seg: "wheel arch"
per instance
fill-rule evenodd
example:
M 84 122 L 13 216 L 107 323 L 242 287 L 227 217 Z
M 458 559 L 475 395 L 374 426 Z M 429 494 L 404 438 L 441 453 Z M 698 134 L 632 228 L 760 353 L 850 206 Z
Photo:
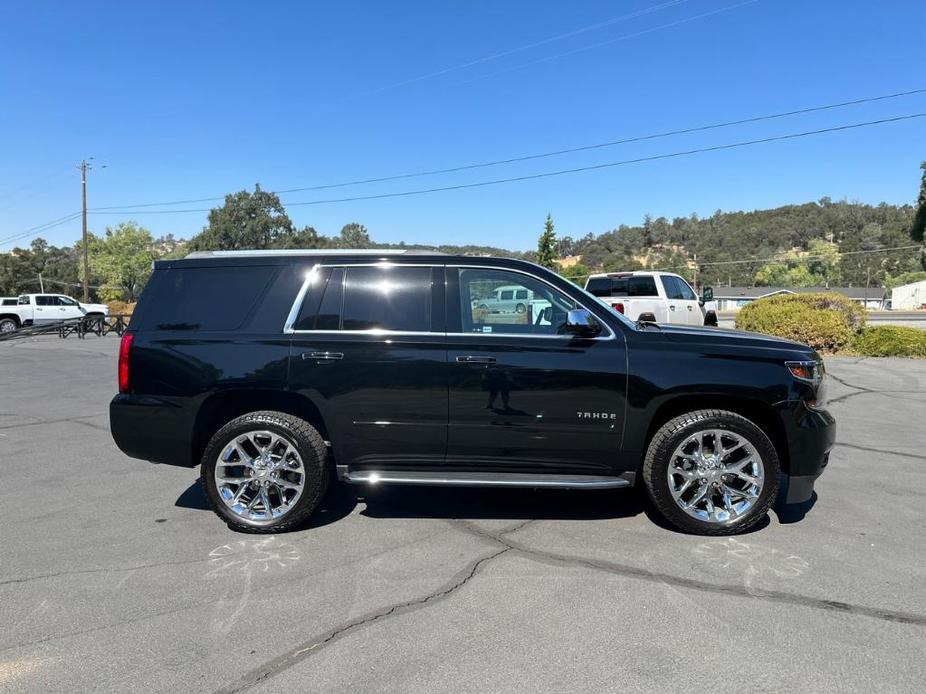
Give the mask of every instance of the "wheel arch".
M 329 439 L 328 430 L 320 410 L 309 398 L 289 391 L 243 389 L 221 391 L 213 394 L 206 398 L 200 407 L 194 420 L 191 441 L 192 448 L 191 452 L 193 464 L 198 464 L 209 441 L 218 429 L 237 417 L 252 412 L 266 410 L 278 411 L 298 417 L 315 427 L 326 443 Z
M 0 313 L 0 320 L 8 319 L 12 319 L 16 323 L 17 327 L 21 327 L 22 323 L 19 316 L 14 313 Z
M 682 414 L 699 410 L 724 410 L 742 416 L 754 423 L 769 437 L 777 452 L 782 472 L 788 473 L 790 466 L 789 446 L 784 424 L 775 409 L 769 404 L 761 400 L 747 397 L 716 394 L 698 394 L 696 395 L 679 395 L 660 404 L 650 421 L 643 446 L 644 456 L 654 435 L 668 421 Z

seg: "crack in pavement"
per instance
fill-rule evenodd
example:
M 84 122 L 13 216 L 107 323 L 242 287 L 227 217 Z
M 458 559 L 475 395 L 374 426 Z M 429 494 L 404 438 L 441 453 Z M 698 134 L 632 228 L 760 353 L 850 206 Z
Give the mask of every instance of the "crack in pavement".
M 173 561 L 139 565 L 130 567 L 107 567 L 92 569 L 84 569 L 45 574 L 27 577 L 6 579 L 0 580 L 0 586 L 14 584 L 19 584 L 39 580 L 64 576 L 101 573 L 120 573 L 167 566 L 179 566 L 200 563 L 210 561 L 208 556 L 203 558 L 179 561 Z
M 836 447 L 843 447 L 868 452 L 878 453 L 913 459 L 926 460 L 926 455 L 916 454 L 877 448 L 867 447 L 855 444 L 841 442 L 837 442 L 833 445 Z
M 109 413 L 99 413 L 59 419 L 45 420 L 41 420 L 29 415 L 12 415 L 8 414 L 3 416 L 12 416 L 27 417 L 35 421 L 12 425 L 4 425 L 0 426 L 0 430 L 15 429 L 49 424 L 66 423 L 73 423 L 86 424 L 79 420 L 101 417 L 107 417 Z M 107 426 L 106 431 L 110 431 Z
M 695 579 L 690 579 L 625 564 L 535 549 L 511 539 L 506 539 L 475 527 L 465 521 L 455 527 L 463 527 L 467 532 L 496 540 L 523 557 L 548 564 L 569 565 L 597 570 L 630 578 L 663 583 L 674 587 L 685 588 L 731 596 L 755 599 L 771 602 L 864 616 L 887 621 L 926 627 L 926 615 L 869 607 L 786 592 L 770 590 L 758 595 L 748 591 L 744 586 L 712 583 Z
M 436 591 L 421 597 L 395 604 L 367 614 L 306 641 L 295 648 L 249 671 L 236 683 L 218 690 L 216 694 L 229 694 L 242 691 L 271 678 L 290 668 L 335 641 L 382 619 L 424 608 L 443 600 L 469 582 L 482 566 L 511 550 L 507 546 L 475 561 Z

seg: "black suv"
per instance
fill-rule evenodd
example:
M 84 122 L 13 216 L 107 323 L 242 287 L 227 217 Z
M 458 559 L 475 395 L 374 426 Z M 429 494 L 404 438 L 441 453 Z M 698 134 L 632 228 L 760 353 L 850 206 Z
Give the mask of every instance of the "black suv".
M 752 333 L 630 322 L 588 293 L 550 271 L 525 261 L 402 251 L 215 251 L 157 263 L 119 349 L 119 390 L 110 407 L 112 437 L 127 455 L 160 463 L 201 467 L 202 484 L 214 511 L 235 529 L 272 533 L 297 526 L 317 508 L 333 475 L 346 483 L 540 487 L 590 489 L 629 487 L 641 481 L 656 507 L 674 526 L 693 533 L 726 534 L 746 529 L 765 515 L 784 479 L 788 503 L 809 500 L 835 438 L 834 419 L 825 409 L 824 367 L 816 352 L 803 345 Z

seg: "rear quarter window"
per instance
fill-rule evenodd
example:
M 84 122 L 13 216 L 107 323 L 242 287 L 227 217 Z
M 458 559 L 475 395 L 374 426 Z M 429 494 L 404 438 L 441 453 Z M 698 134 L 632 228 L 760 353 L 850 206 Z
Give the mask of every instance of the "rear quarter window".
M 168 268 L 155 270 L 144 291 L 132 321 L 132 328 L 144 330 L 179 330 L 222 331 L 235 330 L 241 327 L 264 295 L 279 268 L 267 266 Z

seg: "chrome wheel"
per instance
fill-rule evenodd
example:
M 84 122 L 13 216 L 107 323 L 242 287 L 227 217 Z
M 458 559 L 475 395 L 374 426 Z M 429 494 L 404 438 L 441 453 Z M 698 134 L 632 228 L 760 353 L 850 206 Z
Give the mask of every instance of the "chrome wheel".
M 765 480 L 763 462 L 755 447 L 741 435 L 724 428 L 698 431 L 685 439 L 675 450 L 670 458 L 667 474 L 670 493 L 678 506 L 689 516 L 708 523 L 725 524 L 733 522 L 748 512 L 756 503 L 762 492 Z
M 264 524 L 280 518 L 290 511 L 302 495 L 305 483 L 305 468 L 295 445 L 284 436 L 267 430 L 255 430 L 237 436 L 224 447 L 217 460 L 214 475 L 216 487 L 219 496 L 230 511 L 243 520 L 251 524 Z
M 6 333 L 13 332 L 16 328 L 16 322 L 11 319 L 5 319 L 0 322 L 0 333 Z

